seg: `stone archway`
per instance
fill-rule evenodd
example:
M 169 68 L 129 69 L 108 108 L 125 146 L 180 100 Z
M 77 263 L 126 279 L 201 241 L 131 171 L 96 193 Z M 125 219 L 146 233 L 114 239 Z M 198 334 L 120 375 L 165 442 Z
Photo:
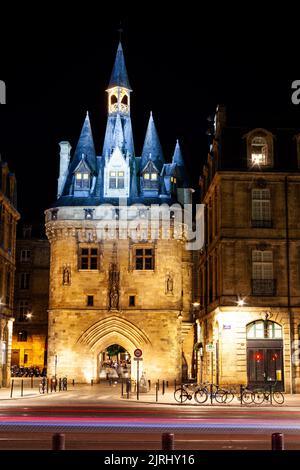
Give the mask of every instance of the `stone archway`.
M 113 344 L 117 344 L 123 347 L 130 355 L 133 359 L 135 349 L 152 346 L 150 340 L 146 334 L 139 328 L 128 320 L 116 315 L 112 315 L 101 320 L 95 323 L 85 330 L 78 339 L 77 345 L 81 347 L 83 346 L 88 349 L 91 355 L 92 364 L 91 367 L 91 375 L 95 378 L 99 377 L 99 353 L 108 347 Z M 136 369 L 136 364 L 133 360 L 132 369 L 132 374 L 135 375 Z

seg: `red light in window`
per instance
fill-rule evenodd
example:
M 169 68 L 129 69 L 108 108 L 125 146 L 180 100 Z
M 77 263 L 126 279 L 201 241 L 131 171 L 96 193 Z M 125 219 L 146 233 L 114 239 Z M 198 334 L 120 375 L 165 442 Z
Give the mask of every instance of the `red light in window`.
M 255 358 L 257 362 L 261 361 L 262 357 L 262 354 L 260 353 L 256 353 L 255 356 Z

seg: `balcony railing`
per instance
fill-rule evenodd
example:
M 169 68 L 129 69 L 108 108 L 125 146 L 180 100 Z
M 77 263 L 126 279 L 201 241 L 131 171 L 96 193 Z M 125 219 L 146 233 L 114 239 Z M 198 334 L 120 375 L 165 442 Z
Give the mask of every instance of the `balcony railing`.
M 276 294 L 276 280 L 272 279 L 252 279 L 252 295 L 259 296 L 275 296 Z
M 272 220 L 253 220 L 252 218 L 251 225 L 252 223 L 252 228 L 272 228 Z

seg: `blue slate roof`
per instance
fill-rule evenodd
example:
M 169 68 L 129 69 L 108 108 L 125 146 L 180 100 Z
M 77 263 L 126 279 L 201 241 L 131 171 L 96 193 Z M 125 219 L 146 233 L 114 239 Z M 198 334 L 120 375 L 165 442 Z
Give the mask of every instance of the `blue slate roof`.
M 118 48 L 115 61 L 108 88 L 112 88 L 116 86 L 119 86 L 124 87 L 130 90 L 132 90 L 131 89 L 128 78 L 122 46 L 120 41 Z
M 159 139 L 158 134 L 154 122 L 153 117 L 151 111 L 146 134 L 142 154 L 141 166 L 140 170 L 142 171 L 145 167 L 150 158 L 155 165 L 158 170 L 161 171 L 164 163 L 164 158 L 161 145 Z
M 177 164 L 179 166 L 184 166 L 184 163 L 181 150 L 180 147 L 179 142 L 177 139 L 172 161 L 172 162 Z

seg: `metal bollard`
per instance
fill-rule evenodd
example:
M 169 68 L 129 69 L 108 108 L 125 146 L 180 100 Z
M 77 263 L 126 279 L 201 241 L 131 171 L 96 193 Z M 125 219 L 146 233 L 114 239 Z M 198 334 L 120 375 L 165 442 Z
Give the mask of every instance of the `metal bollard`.
M 169 382 L 167 380 L 166 382 L 166 386 L 168 389 L 169 386 Z
M 176 391 L 176 385 L 177 387 L 176 378 L 174 381 L 174 391 Z
M 162 386 L 162 395 L 166 394 L 165 393 L 165 382 L 163 379 Z
M 91 379 L 91 386 L 93 386 L 93 379 Z
M 52 450 L 56 451 L 60 451 L 65 450 L 65 434 L 61 434 L 57 433 L 52 436 Z
M 162 450 L 167 450 L 165 451 L 174 450 L 174 434 L 170 433 L 163 433 L 162 436 Z
M 74 388 L 75 385 L 75 380 L 73 378 L 72 384 Z
M 21 395 L 23 398 L 23 393 L 24 383 L 23 378 L 21 381 Z
M 157 386 L 159 391 L 160 383 L 159 378 L 157 381 Z
M 155 384 L 156 394 L 156 402 L 158 402 L 158 383 Z
M 33 376 L 31 376 L 31 388 L 33 388 Z
M 284 450 L 284 434 L 280 433 L 275 433 L 273 434 L 272 435 L 272 450 L 280 451 Z
M 123 377 L 121 380 L 121 396 L 123 397 L 124 388 Z
M 10 398 L 12 398 L 13 394 L 14 380 L 13 378 L 11 384 L 11 389 Z
M 127 380 L 126 385 L 127 400 L 128 398 L 129 400 L 130 388 L 130 380 Z
M 151 381 L 152 380 L 148 379 L 148 386 L 149 392 L 151 389 Z
M 62 389 L 62 381 L 60 377 L 59 379 L 59 391 L 63 390 Z

